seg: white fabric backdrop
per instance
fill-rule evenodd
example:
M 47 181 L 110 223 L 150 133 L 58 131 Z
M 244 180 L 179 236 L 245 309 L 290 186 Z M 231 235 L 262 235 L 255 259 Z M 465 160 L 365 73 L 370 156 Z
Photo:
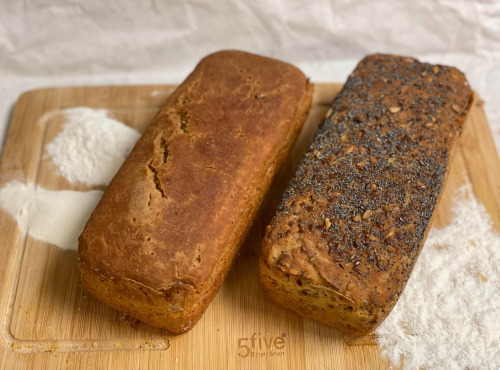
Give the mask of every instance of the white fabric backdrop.
M 92 0 L 0 0 L 0 141 L 2 146 L 13 104 L 22 92 L 33 88 L 64 85 L 172 83 L 181 82 L 201 57 L 215 50 L 233 48 L 254 52 L 286 60 L 298 66 L 314 81 L 344 81 L 359 59 L 368 53 L 383 52 L 410 55 L 426 61 L 457 66 L 465 72 L 471 84 L 482 96 L 498 149 L 500 150 L 500 1 L 496 0 L 317 0 L 236 1 L 232 0 L 156 0 L 146 1 L 124 0 L 114 1 Z

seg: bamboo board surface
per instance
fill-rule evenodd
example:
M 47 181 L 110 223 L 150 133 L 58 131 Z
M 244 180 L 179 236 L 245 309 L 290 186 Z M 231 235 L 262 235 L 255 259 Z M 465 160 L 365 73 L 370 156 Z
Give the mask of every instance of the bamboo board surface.
M 338 331 L 313 322 L 275 305 L 265 297 L 258 284 L 256 268 L 263 231 L 285 186 L 315 130 L 341 86 L 337 84 L 316 84 L 313 105 L 303 130 L 287 162 L 274 185 L 235 263 L 217 296 L 195 328 L 186 334 L 178 335 L 137 322 L 93 299 L 80 284 L 76 251 L 69 251 L 35 240 L 20 233 L 15 222 L 6 213 L 0 212 L 0 369 L 53 368 L 98 368 L 245 369 L 384 369 L 390 365 L 380 357 L 380 351 L 371 338 L 356 339 L 346 338 Z M 79 106 L 109 109 L 111 115 L 142 132 L 175 86 L 116 86 L 53 88 L 32 91 L 21 95 L 14 111 L 0 169 L 0 186 L 14 179 L 33 183 L 50 190 L 89 190 L 84 186 L 70 184 L 56 172 L 44 154 L 44 147 L 59 133 L 64 122 L 60 109 Z M 500 163 L 480 101 L 476 98 L 452 164 L 445 189 L 433 221 L 433 227 L 443 227 L 450 222 L 452 199 L 455 191 L 465 183 L 471 183 L 475 194 L 492 217 L 495 229 L 500 231 Z

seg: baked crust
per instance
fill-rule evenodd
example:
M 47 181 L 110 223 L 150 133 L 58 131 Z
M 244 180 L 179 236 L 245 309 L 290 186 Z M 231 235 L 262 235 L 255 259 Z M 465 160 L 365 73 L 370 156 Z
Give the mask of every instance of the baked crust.
M 393 308 L 405 286 L 425 240 L 433 212 L 440 195 L 450 157 L 465 120 L 472 94 L 464 75 L 455 68 L 421 63 L 412 58 L 377 54 L 363 58 L 333 103 L 301 162 L 264 237 L 259 268 L 262 286 L 269 296 L 278 303 L 307 317 L 355 335 L 366 334 L 380 324 Z
M 312 86 L 301 71 L 287 63 L 239 51 L 221 51 L 205 57 L 165 103 L 110 184 L 89 220 L 79 240 L 79 264 L 83 281 L 90 292 L 100 300 L 147 323 L 181 333 L 191 329 L 202 315 L 220 287 L 240 246 L 256 215 L 258 208 L 276 173 L 293 144 L 308 113 L 312 95 Z

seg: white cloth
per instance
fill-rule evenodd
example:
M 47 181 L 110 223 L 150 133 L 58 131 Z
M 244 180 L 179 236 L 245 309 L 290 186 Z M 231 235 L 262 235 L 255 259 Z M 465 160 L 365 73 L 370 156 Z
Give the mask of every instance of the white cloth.
M 486 102 L 485 107 L 498 149 L 500 149 L 500 0 L 423 0 L 419 1 L 389 0 L 305 0 L 247 1 L 227 0 L 113 1 L 91 0 L 0 0 L 0 142 L 2 147 L 12 106 L 23 91 L 51 86 L 103 84 L 180 83 L 200 58 L 212 51 L 229 48 L 245 50 L 286 60 L 298 66 L 316 82 L 325 81 L 343 82 L 362 56 L 375 52 L 395 53 L 417 57 L 424 61 L 455 65 L 465 72 L 472 86 Z

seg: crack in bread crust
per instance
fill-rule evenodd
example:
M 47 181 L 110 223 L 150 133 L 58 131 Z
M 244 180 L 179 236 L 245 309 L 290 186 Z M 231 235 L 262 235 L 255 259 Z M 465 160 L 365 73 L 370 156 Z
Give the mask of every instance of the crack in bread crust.
M 187 331 L 197 322 L 219 289 L 273 179 L 295 140 L 306 117 L 311 103 L 312 86 L 298 69 L 283 62 L 238 51 L 225 51 L 206 56 L 168 99 L 110 184 L 79 239 L 79 254 L 82 279 L 93 295 L 110 305 L 152 325 L 163 327 L 178 333 Z

